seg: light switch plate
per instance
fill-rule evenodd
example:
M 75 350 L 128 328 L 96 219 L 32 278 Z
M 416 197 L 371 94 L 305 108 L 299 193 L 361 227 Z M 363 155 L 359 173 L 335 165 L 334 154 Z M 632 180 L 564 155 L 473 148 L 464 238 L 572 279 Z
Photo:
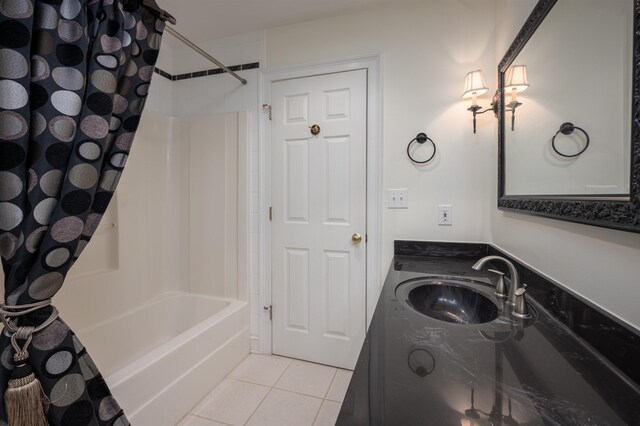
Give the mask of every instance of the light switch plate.
M 408 189 L 388 189 L 388 209 L 408 209 Z
M 438 205 L 438 224 L 441 226 L 452 226 L 453 224 L 452 209 L 452 205 Z

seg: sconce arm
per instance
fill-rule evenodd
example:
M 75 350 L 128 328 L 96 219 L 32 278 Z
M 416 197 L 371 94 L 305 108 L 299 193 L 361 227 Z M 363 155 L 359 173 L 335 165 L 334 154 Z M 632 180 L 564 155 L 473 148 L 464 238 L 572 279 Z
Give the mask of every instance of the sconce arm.
M 491 107 L 483 111 L 475 111 L 474 114 L 476 115 L 480 115 L 490 111 L 493 111 L 493 108 Z M 472 108 L 467 109 L 473 111 Z
M 491 106 L 483 111 L 480 110 L 483 108 L 478 105 L 472 106 L 466 110 L 473 112 L 473 133 L 476 134 L 477 132 L 477 121 L 476 116 L 479 115 L 483 114 L 487 112 L 492 111 L 496 112 L 496 108 L 492 104 Z

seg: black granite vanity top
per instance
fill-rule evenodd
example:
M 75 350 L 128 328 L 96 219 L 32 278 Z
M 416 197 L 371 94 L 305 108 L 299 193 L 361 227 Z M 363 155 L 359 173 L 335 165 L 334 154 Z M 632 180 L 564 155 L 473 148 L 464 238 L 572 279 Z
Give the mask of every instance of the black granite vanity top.
M 640 387 L 560 320 L 534 297 L 528 299 L 534 313 L 534 320 L 517 320 L 493 293 L 496 278 L 485 272 L 474 271 L 471 267 L 475 261 L 492 251 L 485 245 L 436 245 L 427 248 L 423 244 L 414 251 L 398 249 L 384 286 L 337 422 L 338 425 L 435 425 L 439 426 L 506 425 L 640 425 Z M 463 325 L 438 321 L 415 311 L 406 302 L 405 282 L 423 277 L 460 277 L 478 292 L 492 299 L 501 311 L 497 320 L 483 324 Z M 637 342 L 631 333 L 632 345 Z

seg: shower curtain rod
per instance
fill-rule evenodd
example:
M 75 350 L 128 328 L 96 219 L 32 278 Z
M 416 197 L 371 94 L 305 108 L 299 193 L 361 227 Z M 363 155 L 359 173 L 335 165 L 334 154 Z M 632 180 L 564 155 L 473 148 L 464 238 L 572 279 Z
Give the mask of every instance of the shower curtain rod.
M 247 80 L 243 78 L 233 71 L 192 42 L 184 36 L 170 27 L 166 27 L 165 31 L 169 32 L 170 34 L 181 41 L 195 51 L 213 63 L 217 65 L 227 73 L 239 80 L 243 85 L 247 85 Z
M 227 73 L 240 81 L 243 85 L 247 85 L 247 80 L 243 78 L 216 59 L 180 33 L 167 25 L 164 30 L 182 42 L 208 60 L 217 65 Z M 164 21 L 173 25 L 176 25 L 176 19 L 170 14 L 159 7 L 155 0 L 143 0 L 143 5 L 155 15 Z

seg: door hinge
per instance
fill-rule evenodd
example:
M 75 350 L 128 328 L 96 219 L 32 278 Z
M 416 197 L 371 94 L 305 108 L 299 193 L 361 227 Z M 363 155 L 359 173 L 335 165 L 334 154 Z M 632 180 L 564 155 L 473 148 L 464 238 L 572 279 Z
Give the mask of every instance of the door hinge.
M 264 110 L 268 112 L 269 120 L 272 120 L 273 115 L 272 112 L 272 106 L 269 104 L 262 104 L 263 110 Z
M 272 221 L 273 219 L 273 208 L 271 207 L 269 207 L 269 221 Z
M 272 320 L 273 318 L 273 309 L 271 304 L 269 307 L 265 306 L 263 309 L 269 312 L 269 319 Z

